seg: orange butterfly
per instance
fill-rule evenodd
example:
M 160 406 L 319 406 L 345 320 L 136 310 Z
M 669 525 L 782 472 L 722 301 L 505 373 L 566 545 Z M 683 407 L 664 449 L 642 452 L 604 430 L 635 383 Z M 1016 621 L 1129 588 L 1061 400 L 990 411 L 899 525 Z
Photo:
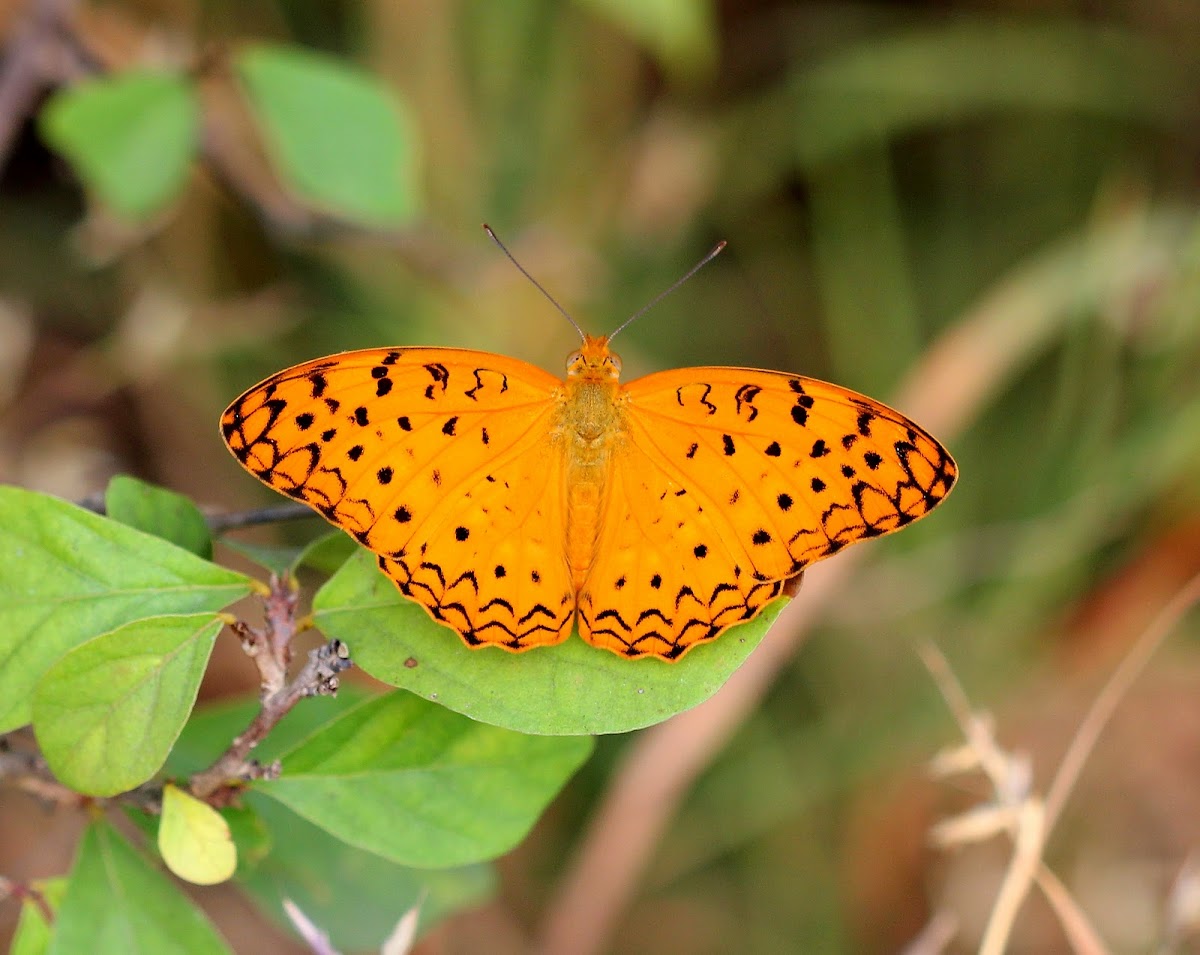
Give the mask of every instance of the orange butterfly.
M 585 336 L 582 347 L 568 358 L 566 381 L 513 358 L 447 347 L 371 349 L 330 356 L 281 371 L 240 396 L 221 417 L 224 440 L 245 469 L 278 491 L 305 502 L 377 555 L 380 568 L 410 597 L 472 647 L 495 645 L 514 652 L 559 643 L 577 626 L 585 641 L 627 657 L 656 656 L 669 661 L 755 615 L 807 566 L 861 540 L 893 532 L 930 512 L 951 490 L 958 471 L 946 449 L 913 421 L 871 399 L 826 382 L 772 371 L 707 367 L 658 372 L 624 385 L 608 338 Z

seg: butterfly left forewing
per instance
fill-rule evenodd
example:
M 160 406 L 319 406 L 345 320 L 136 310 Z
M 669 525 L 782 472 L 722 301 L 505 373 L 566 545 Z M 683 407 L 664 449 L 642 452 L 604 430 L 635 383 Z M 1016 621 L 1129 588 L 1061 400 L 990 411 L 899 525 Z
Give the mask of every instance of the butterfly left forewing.
M 806 566 L 861 540 L 890 533 L 925 515 L 947 495 L 957 475 L 955 464 L 944 447 L 916 424 L 890 408 L 841 387 L 793 375 L 739 368 L 692 368 L 653 374 L 622 388 L 625 439 L 631 450 L 617 456 L 611 512 L 614 517 L 580 601 L 581 633 L 587 603 L 593 641 L 631 655 L 651 653 L 673 659 L 741 619 L 752 617 Z M 618 529 L 626 511 L 651 515 L 638 531 Z M 629 562 L 637 563 L 636 576 L 624 573 Z
M 813 379 L 764 370 L 713 367 L 686 369 L 653 374 L 627 385 L 628 414 L 643 424 L 662 457 L 705 489 L 737 532 L 748 553 L 772 555 L 762 569 L 772 576 L 786 575 L 858 541 L 890 533 L 929 513 L 950 491 L 958 471 L 948 451 L 924 429 L 895 410 L 846 388 Z
M 497 643 L 515 649 L 563 639 L 571 623 L 561 607 L 562 591 L 570 585 L 566 569 L 541 552 L 535 541 L 562 537 L 562 498 L 545 492 L 553 473 L 548 448 L 562 383 L 534 366 L 492 354 L 455 349 L 397 348 L 343 353 L 287 369 L 245 392 L 222 415 L 222 432 L 234 456 L 264 483 L 309 505 L 381 557 L 385 572 L 438 620 L 458 630 L 468 644 Z M 543 564 L 542 586 L 499 584 L 496 567 L 522 560 Z M 531 554 L 510 554 L 513 539 L 528 529 Z M 548 619 L 541 608 L 554 606 Z M 561 541 L 551 545 L 561 555 Z

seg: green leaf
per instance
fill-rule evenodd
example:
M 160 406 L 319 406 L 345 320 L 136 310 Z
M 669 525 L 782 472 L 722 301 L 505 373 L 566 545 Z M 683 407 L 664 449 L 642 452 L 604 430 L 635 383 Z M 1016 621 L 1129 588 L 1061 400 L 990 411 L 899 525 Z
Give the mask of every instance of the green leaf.
M 354 558 L 318 592 L 314 600 L 315 622 L 326 634 L 346 641 L 355 664 L 384 682 L 407 689 L 477 720 L 526 733 L 558 735 L 588 735 L 625 732 L 659 722 L 701 703 L 717 691 L 759 643 L 786 602 L 775 601 L 760 616 L 695 649 L 674 664 L 654 659 L 629 660 L 589 646 L 575 636 L 556 646 L 513 655 L 499 648 L 468 649 L 455 632 L 435 623 L 420 606 L 402 597 L 395 586 L 379 572 L 373 557 L 364 552 Z
M 48 951 L 52 937 L 52 926 L 47 923 L 41 907 L 26 896 L 22 898 L 20 919 L 12 939 L 9 955 L 43 955 Z M 57 915 L 69 881 L 64 876 L 34 882 L 31 887 L 39 892 L 53 914 Z
M 236 57 L 236 68 L 280 174 L 300 196 L 319 208 L 371 224 L 398 225 L 413 219 L 418 207 L 416 136 L 401 103 L 374 78 L 331 57 L 290 47 L 261 45 L 247 48 Z
M 592 751 L 590 738 L 532 737 L 480 724 L 401 691 L 361 703 L 283 757 L 283 777 L 254 783 L 254 787 L 345 842 L 401 864 L 434 868 L 457 866 L 492 858 L 512 848 L 527 832 L 547 804 Z
M 217 810 L 170 783 L 163 788 L 162 813 L 157 838 L 160 854 L 170 870 L 178 877 L 194 884 L 211 885 L 226 881 L 232 877 L 237 867 L 237 851 L 227 822 Z
M 246 804 L 244 798 L 241 805 L 223 807 L 220 812 L 228 827 L 236 849 L 237 867 L 235 878 L 251 872 L 269 855 L 273 847 L 273 837 L 263 822 L 260 813 Z
M 711 0 L 576 0 L 582 6 L 589 7 L 625 29 L 636 39 L 647 46 L 666 68 L 686 73 L 693 73 L 710 68 L 716 60 L 718 41 L 717 20 Z
M 296 563 L 301 551 L 298 547 L 267 545 L 259 545 L 226 537 L 221 539 L 222 545 L 271 572 L 280 575 L 288 573 Z
M 50 955 L 205 955 L 231 952 L 206 917 L 185 898 L 163 874 L 154 868 L 103 820 L 95 822 L 84 833 L 56 923 Z
M 215 639 L 227 620 L 221 615 L 203 613 L 184 616 L 163 616 L 136 621 L 88 641 L 68 652 L 47 670 L 35 692 L 33 708 L 34 727 L 40 747 L 51 769 L 63 783 L 82 793 L 106 796 L 133 789 L 159 771 L 191 712 Z
M 253 585 L 249 578 L 201 559 L 165 541 L 84 510 L 59 499 L 11 487 L 0 487 L 0 632 L 0 733 L 29 722 L 33 688 L 47 668 L 70 648 L 133 620 L 159 615 L 215 611 L 246 595 Z
M 272 851 L 258 864 L 239 874 L 238 883 L 282 925 L 290 925 L 282 910 L 282 899 L 289 898 L 329 936 L 339 951 L 376 951 L 402 913 L 422 899 L 421 924 L 427 927 L 452 912 L 482 902 L 494 892 L 494 873 L 488 864 L 437 870 L 423 870 L 398 865 L 377 855 L 350 846 L 273 801 L 250 791 L 245 797 L 247 805 L 258 813 L 272 837 Z
M 307 545 L 296 558 L 294 568 L 308 567 L 328 575 L 334 574 L 359 548 L 353 539 L 343 531 L 335 531 L 317 538 Z
M 109 483 L 105 497 L 105 507 L 108 518 L 162 538 L 205 559 L 212 558 L 212 540 L 204 516 L 189 498 L 166 489 L 149 484 L 127 475 L 116 475 Z
M 41 116 L 41 130 L 48 143 L 70 161 L 82 181 L 114 212 L 138 220 L 156 212 L 173 199 L 184 184 L 197 141 L 198 114 L 194 89 L 185 77 L 163 73 L 134 71 L 107 78 L 90 80 L 55 94 Z

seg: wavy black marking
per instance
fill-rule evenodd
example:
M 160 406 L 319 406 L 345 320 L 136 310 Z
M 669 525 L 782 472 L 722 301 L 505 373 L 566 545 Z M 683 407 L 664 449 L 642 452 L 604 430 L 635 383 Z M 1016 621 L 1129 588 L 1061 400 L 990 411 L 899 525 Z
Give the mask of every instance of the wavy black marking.
M 433 400 L 434 396 L 435 388 L 440 387 L 441 393 L 445 394 L 448 386 L 449 378 L 449 372 L 445 365 L 438 363 L 430 363 L 423 366 L 433 379 L 432 383 L 426 387 L 424 394 L 426 399 Z
M 735 394 L 735 405 L 736 411 L 740 416 L 744 404 L 750 409 L 746 419 L 749 423 L 754 421 L 758 414 L 758 409 L 753 406 L 754 399 L 762 392 L 761 387 L 751 384 L 745 384 L 738 388 Z

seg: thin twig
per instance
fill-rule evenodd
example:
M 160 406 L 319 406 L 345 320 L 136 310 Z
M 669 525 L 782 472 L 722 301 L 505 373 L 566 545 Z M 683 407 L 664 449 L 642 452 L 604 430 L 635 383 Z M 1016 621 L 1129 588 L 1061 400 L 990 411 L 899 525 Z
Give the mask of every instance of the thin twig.
M 992 909 L 979 951 L 979 955 L 1001 955 L 1006 950 L 1017 915 L 1029 891 L 1041 862 L 1041 854 L 1044 843 L 1044 808 L 1040 800 L 1029 797 L 1019 811 L 1014 839 L 1014 850 L 1003 882 Z
M 1077 955 L 1107 955 L 1108 950 L 1091 924 L 1062 882 L 1043 862 L 1038 868 L 1035 878 L 1042 893 L 1054 911 L 1073 952 Z
M 305 912 L 289 898 L 283 898 L 282 905 L 285 913 L 305 943 L 314 955 L 340 955 L 334 948 L 328 935 L 309 919 Z
M 249 760 L 249 754 L 301 699 L 315 695 L 333 695 L 339 686 L 339 674 L 351 665 L 345 645 L 336 639 L 310 652 L 308 662 L 290 683 L 285 680 L 291 656 L 291 642 L 296 632 L 295 612 L 297 597 L 294 580 L 271 576 L 271 594 L 266 599 L 266 624 L 261 630 L 241 623 L 236 629 L 260 673 L 260 709 L 247 729 L 237 737 L 211 767 L 193 776 L 190 782 L 191 793 L 198 798 L 219 804 L 247 779 L 271 777 L 279 773 L 279 765 L 263 767 Z
M 939 910 L 932 917 L 917 936 L 901 950 L 901 955 L 941 955 L 954 939 L 959 929 L 958 919 L 954 914 L 946 910 Z
M 36 906 L 47 925 L 53 925 L 55 921 L 55 914 L 44 893 L 31 884 L 0 876 L 0 902 L 9 897 L 19 900 L 29 900 Z
M 53 775 L 41 754 L 35 751 L 9 748 L 4 739 L 0 737 L 0 783 L 8 782 L 13 786 L 49 804 L 76 807 L 82 805 L 88 798 L 63 785 Z
M 223 513 L 205 513 L 204 518 L 207 526 L 213 534 L 220 534 L 233 529 L 319 517 L 309 506 L 299 502 L 288 502 L 248 510 Z M 104 493 L 97 492 L 75 501 L 76 506 L 104 516 L 107 512 Z
M 1060 919 L 1060 924 L 1076 955 L 1107 955 L 1107 949 L 1067 890 L 1041 859 L 1048 832 L 1045 823 L 1044 801 L 1030 792 L 1031 770 L 1027 760 L 1003 751 L 995 740 L 990 718 L 971 709 L 968 698 L 942 653 L 931 641 L 921 641 L 916 650 L 932 676 L 967 741 L 966 752 L 954 751 L 935 760 L 935 767 L 942 769 L 979 769 L 987 775 L 994 791 L 994 800 L 931 827 L 930 842 L 940 847 L 976 842 L 1000 832 L 1008 833 L 1014 844 L 1014 852 L 989 918 L 980 953 L 1000 953 L 1006 949 L 1017 914 L 1032 884 L 1037 882 Z
M 1073 950 L 1081 955 L 1106 952 L 1105 946 L 1063 885 L 1040 859 L 1044 846 L 1099 737 L 1118 706 L 1157 649 L 1191 607 L 1200 599 L 1200 574 L 1195 575 L 1175 594 L 1138 638 L 1090 706 L 1059 765 L 1045 802 L 1030 796 L 1021 805 L 1014 834 L 1014 854 L 990 916 L 980 955 L 998 955 L 1006 948 L 1017 913 L 1032 884 L 1036 882 L 1054 908 Z M 1005 794 L 1003 765 L 1007 760 L 971 709 L 964 693 L 942 655 L 931 643 L 925 643 L 917 648 L 984 769 L 1003 803 Z
M 229 530 L 253 526 L 319 517 L 308 505 L 296 501 L 281 504 L 243 511 L 205 515 L 205 520 L 210 531 L 215 534 L 223 533 Z
M 1081 723 L 1059 765 L 1046 797 L 1046 835 L 1052 830 L 1100 735 L 1123 698 L 1157 649 L 1191 607 L 1200 600 L 1200 573 L 1190 579 L 1162 609 L 1139 637 L 1096 697 Z

